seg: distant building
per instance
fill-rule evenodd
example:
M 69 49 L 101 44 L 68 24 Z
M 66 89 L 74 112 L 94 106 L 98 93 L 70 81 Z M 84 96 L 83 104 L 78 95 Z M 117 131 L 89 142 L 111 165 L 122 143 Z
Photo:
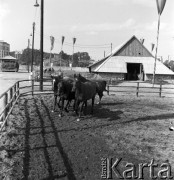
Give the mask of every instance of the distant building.
M 127 41 L 114 49 L 111 54 L 97 62 L 89 66 L 89 70 L 90 72 L 98 74 L 103 77 L 108 79 L 123 80 L 150 80 L 153 78 L 155 57 L 154 59 L 154 57 L 149 51 L 137 38 L 138 37 L 133 36 Z M 171 79 L 173 75 L 174 77 L 174 72 L 172 71 L 164 65 L 161 61 L 157 60 L 156 63 L 155 79 Z
M 8 43 L 1 40 L 0 41 L 0 58 L 2 58 L 9 55 L 10 49 L 10 44 L 8 44 Z
M 13 51 L 9 52 L 9 55 L 14 57 L 15 58 L 19 60 L 22 54 L 20 53 L 22 52 L 16 51 Z

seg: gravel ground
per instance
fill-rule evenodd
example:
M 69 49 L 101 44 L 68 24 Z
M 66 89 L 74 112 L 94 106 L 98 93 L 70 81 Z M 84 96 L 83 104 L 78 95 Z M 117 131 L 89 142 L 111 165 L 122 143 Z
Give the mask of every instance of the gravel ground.
M 121 173 L 125 168 L 125 163 L 132 163 L 136 166 L 140 163 L 149 163 L 153 158 L 156 163 L 161 164 L 165 162 L 170 163 L 172 168 L 172 172 L 174 172 L 174 132 L 169 130 L 170 122 L 174 122 L 174 115 L 173 111 L 174 105 L 172 98 L 142 97 L 115 95 L 105 96 L 102 101 L 102 105 L 95 105 L 93 117 L 89 114 L 90 110 L 90 101 L 88 104 L 87 115 L 78 122 L 74 112 L 65 113 L 61 119 L 59 116 L 59 111 L 52 113 L 53 99 L 53 95 L 39 95 L 34 97 L 29 96 L 21 98 L 14 108 L 12 113 L 9 118 L 8 125 L 5 131 L 0 134 L 1 138 L 0 145 L 0 168 L 1 172 L 0 179 L 10 179 L 14 180 L 18 179 L 33 180 L 47 179 L 78 180 L 96 180 L 101 179 L 101 174 L 102 170 L 101 163 L 101 158 L 122 158 L 123 160 L 119 167 Z M 150 179 L 148 168 L 144 169 L 144 176 L 146 180 Z M 155 171 L 157 174 L 159 167 Z

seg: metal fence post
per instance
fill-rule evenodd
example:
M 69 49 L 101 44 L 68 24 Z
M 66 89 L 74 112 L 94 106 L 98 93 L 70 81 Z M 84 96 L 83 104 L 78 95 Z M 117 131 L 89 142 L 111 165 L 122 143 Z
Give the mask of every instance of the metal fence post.
M 137 84 L 137 88 L 136 95 L 138 98 L 139 88 L 139 81 Z
M 107 93 L 109 96 L 109 85 L 107 85 Z
M 4 121 L 7 116 L 8 112 L 8 108 L 6 107 L 8 103 L 8 93 L 6 92 L 4 96 L 4 100 L 3 107 L 5 108 L 4 113 Z
M 160 84 L 159 95 L 161 98 L 162 92 L 162 82 Z
M 10 99 L 11 103 L 10 104 L 10 109 L 12 107 L 13 103 L 13 101 L 11 101 L 13 96 L 13 88 L 10 88 Z
M 33 97 L 34 85 L 34 80 L 32 78 L 32 95 Z
M 14 97 L 13 101 L 17 100 L 16 99 L 16 84 L 15 82 L 14 89 Z
M 19 80 L 16 85 L 17 85 L 17 95 L 18 97 L 20 93 L 19 90 Z

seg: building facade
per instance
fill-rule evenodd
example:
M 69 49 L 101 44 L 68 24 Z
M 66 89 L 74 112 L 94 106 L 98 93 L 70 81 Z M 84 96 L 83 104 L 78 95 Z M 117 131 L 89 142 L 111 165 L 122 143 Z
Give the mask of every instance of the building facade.
M 155 58 L 154 57 L 144 45 L 134 36 L 133 35 L 130 39 L 121 45 L 115 48 L 112 52 L 112 54 L 110 54 L 106 57 L 90 66 L 89 67 L 89 71 L 93 73 L 98 74 L 104 78 L 110 80 L 152 80 L 154 71 Z M 162 79 L 170 79 L 174 76 L 174 72 L 172 71 L 168 68 L 162 63 L 158 60 L 156 60 L 156 64 L 155 79 L 161 80 Z
M 1 40 L 0 41 L 0 59 L 4 57 L 9 55 L 10 49 L 10 44 L 8 44 L 8 43 Z

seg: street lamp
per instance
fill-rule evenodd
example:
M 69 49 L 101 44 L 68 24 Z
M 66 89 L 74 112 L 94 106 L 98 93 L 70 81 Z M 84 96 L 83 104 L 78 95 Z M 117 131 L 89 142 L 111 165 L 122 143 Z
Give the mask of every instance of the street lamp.
M 37 1 L 38 0 L 36 0 L 36 4 L 33 6 L 38 7 L 39 7 L 39 5 Z
M 35 22 L 33 22 L 33 27 L 32 40 L 32 53 L 31 66 L 31 73 L 33 73 L 33 66 L 34 52 L 34 38 L 35 26 Z
M 40 28 L 40 51 L 41 55 L 40 68 L 40 91 L 43 91 L 43 31 L 44 17 L 44 0 L 41 0 L 41 13 Z M 36 4 L 33 6 L 38 7 L 39 5 L 38 3 L 37 0 L 36 1 Z

